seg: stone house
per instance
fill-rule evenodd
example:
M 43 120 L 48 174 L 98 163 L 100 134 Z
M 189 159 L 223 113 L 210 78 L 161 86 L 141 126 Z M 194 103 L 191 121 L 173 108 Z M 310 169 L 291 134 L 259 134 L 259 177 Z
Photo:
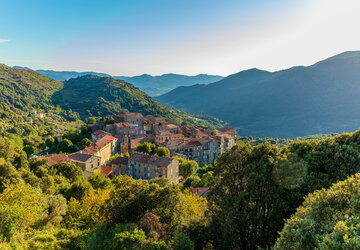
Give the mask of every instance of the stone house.
M 113 172 L 114 176 L 123 175 L 127 175 L 128 173 L 128 162 L 129 158 L 125 157 L 117 157 L 112 163 Z
M 171 140 L 171 133 L 168 131 L 158 131 L 157 133 L 156 131 L 154 138 L 155 136 L 155 144 L 159 145 L 160 144 Z
M 115 155 L 118 151 L 119 153 L 120 147 L 119 140 L 116 138 L 110 135 L 106 135 L 102 137 L 97 140 L 98 141 L 106 141 L 110 143 L 111 145 L 111 155 Z
M 123 111 L 118 114 L 119 115 L 114 116 L 115 121 L 118 122 L 127 122 L 131 124 L 135 124 L 141 126 L 145 125 L 144 124 L 144 118 L 142 114 L 140 113 L 134 113 Z
M 128 165 L 128 175 L 136 179 L 145 179 L 149 180 L 155 178 L 165 177 L 169 179 L 173 183 L 178 183 L 179 173 L 179 163 L 176 159 L 163 157 L 160 157 L 156 155 L 151 155 L 140 153 L 135 153 L 129 158 Z
M 100 163 L 100 165 L 106 165 L 112 155 L 112 144 L 108 141 L 107 141 L 101 140 L 103 141 L 98 141 L 85 148 L 84 150 L 80 151 L 81 153 L 88 154 L 100 157 L 101 158 Z
M 70 160 L 77 165 L 82 168 L 83 171 L 92 172 L 93 170 L 100 169 L 101 163 L 101 157 L 94 155 L 87 154 L 78 152 L 69 155 Z

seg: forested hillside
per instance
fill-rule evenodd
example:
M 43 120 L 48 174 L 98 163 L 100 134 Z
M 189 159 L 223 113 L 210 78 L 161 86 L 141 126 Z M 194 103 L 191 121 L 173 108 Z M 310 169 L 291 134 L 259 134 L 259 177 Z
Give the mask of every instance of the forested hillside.
M 79 113 L 81 117 L 85 118 L 91 116 L 102 116 L 113 115 L 120 111 L 125 109 L 131 112 L 138 112 L 146 115 L 150 114 L 156 116 L 164 117 L 170 119 L 179 124 L 185 123 L 191 125 L 202 125 L 212 127 L 226 124 L 218 119 L 208 116 L 192 115 L 163 105 L 132 85 L 124 81 L 108 77 L 101 77 L 89 75 L 72 79 L 64 82 L 64 88 L 55 93 L 53 97 L 54 103 L 65 109 L 70 109 Z
M 226 121 L 231 125 L 239 128 L 241 135 L 249 135 L 263 137 L 295 137 L 313 134 L 323 134 L 333 132 L 340 133 L 344 131 L 352 131 L 358 129 L 360 122 L 360 103 L 358 99 L 360 92 L 360 52 L 346 52 L 307 67 L 296 67 L 274 73 L 255 69 L 247 70 L 230 76 L 218 82 L 206 85 L 199 85 L 178 88 L 164 95 L 156 98 L 161 102 L 188 112 L 211 115 Z
M 54 93 L 63 88 L 63 83 L 52 79 L 30 70 L 25 70 L 15 69 L 2 64 L 0 64 L 0 117 L 1 129 L 5 130 L 10 128 L 19 127 L 21 123 L 25 122 L 27 115 L 33 110 L 46 113 L 58 120 L 64 120 L 67 116 L 67 112 L 55 107 L 52 102 L 51 98 Z

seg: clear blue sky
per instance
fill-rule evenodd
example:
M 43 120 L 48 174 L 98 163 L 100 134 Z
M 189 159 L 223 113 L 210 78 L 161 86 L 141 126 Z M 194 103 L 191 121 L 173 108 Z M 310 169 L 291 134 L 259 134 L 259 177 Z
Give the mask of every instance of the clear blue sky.
M 360 43 L 360 36 L 355 26 L 360 20 L 357 14 L 360 6 L 357 0 L 198 0 L 92 0 L 0 0 L 0 63 L 25 66 L 35 69 L 48 69 L 104 72 L 114 75 L 123 75 L 175 73 L 192 74 L 204 73 L 226 75 L 253 67 L 275 70 L 301 64 L 309 64 L 345 50 L 356 50 Z

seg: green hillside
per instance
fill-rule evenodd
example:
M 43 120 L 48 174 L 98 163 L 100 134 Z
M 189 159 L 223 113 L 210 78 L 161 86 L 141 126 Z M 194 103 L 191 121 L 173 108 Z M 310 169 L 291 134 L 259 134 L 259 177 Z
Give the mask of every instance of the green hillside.
M 311 134 L 325 134 L 333 132 L 338 133 L 356 130 L 360 124 L 360 51 L 343 53 L 307 67 L 296 67 L 276 72 L 269 72 L 256 69 L 247 70 L 230 76 L 218 82 L 206 85 L 196 85 L 188 87 L 181 87 L 157 98 L 160 102 L 188 112 L 205 114 L 217 117 L 240 129 L 240 134 L 261 137 L 296 137 Z
M 65 109 L 70 109 L 79 113 L 82 118 L 93 116 L 102 116 L 113 115 L 122 110 L 127 110 L 131 112 L 138 112 L 144 115 L 150 114 L 156 116 L 164 117 L 170 119 L 179 124 L 185 123 L 191 125 L 202 125 L 212 127 L 225 125 L 225 123 L 216 118 L 205 116 L 195 116 L 163 105 L 132 85 L 124 81 L 108 77 L 103 77 L 88 75 L 72 79 L 64 82 L 64 88 L 55 93 L 53 97 L 53 102 Z
M 52 115 L 62 115 L 58 117 L 61 121 L 61 116 L 66 116 L 66 113 L 60 109 L 57 109 L 53 104 L 51 98 L 52 95 L 63 87 L 63 83 L 44 76 L 34 71 L 28 70 L 15 69 L 2 64 L 0 64 L 0 118 L 1 128 L 6 129 L 11 128 L 20 123 L 25 122 L 27 114 L 33 110 L 40 112 L 48 113 Z

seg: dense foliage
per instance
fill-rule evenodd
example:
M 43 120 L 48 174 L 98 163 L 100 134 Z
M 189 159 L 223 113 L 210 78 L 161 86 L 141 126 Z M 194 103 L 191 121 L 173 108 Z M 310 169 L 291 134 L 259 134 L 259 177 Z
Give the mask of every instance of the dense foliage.
M 95 171 L 93 175 L 87 179 L 81 169 L 75 164 L 64 162 L 49 166 L 45 160 L 33 159 L 29 162 L 24 151 L 17 147 L 14 141 L 0 137 L 0 248 L 4 249 L 13 248 L 17 249 L 22 248 L 57 249 L 61 248 L 76 249 L 84 248 L 89 249 L 185 249 L 178 247 L 187 245 L 191 247 L 195 244 L 181 229 L 186 229 L 193 223 L 208 223 L 209 203 L 205 200 L 193 195 L 181 192 L 181 185 L 171 184 L 168 179 L 154 179 L 149 182 L 142 180 L 135 180 L 130 177 L 120 176 L 112 180 L 104 177 L 99 171 Z
M 275 249 L 360 249 L 360 210 L 359 204 L 360 198 L 359 194 L 360 186 L 360 173 L 334 185 L 329 190 L 323 189 L 315 192 L 306 198 L 302 206 L 298 208 L 296 213 L 288 220 L 277 241 Z
M 211 187 L 210 200 L 216 203 L 218 207 L 214 212 L 211 228 L 214 247 L 233 248 L 238 247 L 252 249 L 259 247 L 269 247 L 273 245 L 284 224 L 284 219 L 288 219 L 302 203 L 306 195 L 322 188 L 329 188 L 332 184 L 360 171 L 360 130 L 352 134 L 344 134 L 320 141 L 304 141 L 294 142 L 290 145 L 280 149 L 268 143 L 263 144 L 253 147 L 247 143 L 241 143 L 224 154 L 218 159 L 214 172 L 214 183 Z

